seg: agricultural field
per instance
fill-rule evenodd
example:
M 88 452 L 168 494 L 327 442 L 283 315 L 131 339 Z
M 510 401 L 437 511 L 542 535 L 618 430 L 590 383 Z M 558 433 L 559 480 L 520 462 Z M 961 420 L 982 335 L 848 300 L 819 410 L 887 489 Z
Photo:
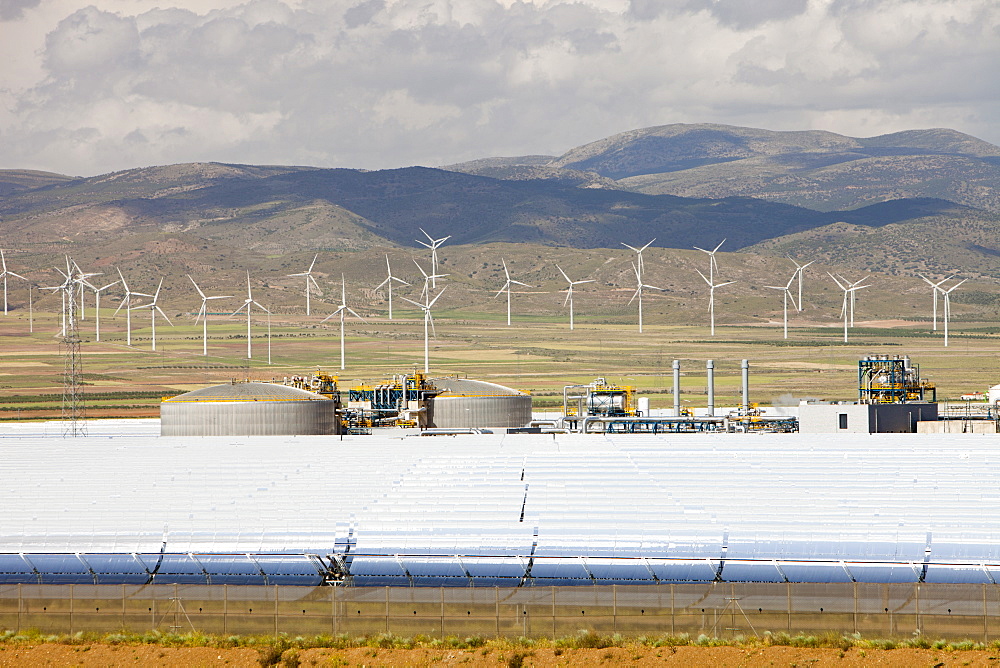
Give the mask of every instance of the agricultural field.
M 537 410 L 560 405 L 563 385 L 592 382 L 597 377 L 635 387 L 656 408 L 672 406 L 672 360 L 682 360 L 682 404 L 692 407 L 705 406 L 705 360 L 715 360 L 717 406 L 738 404 L 741 358 L 751 363 L 751 400 L 764 404 L 790 404 L 807 397 L 835 400 L 855 399 L 857 359 L 870 354 L 909 355 L 927 379 L 937 384 L 939 399 L 950 399 L 1000 382 L 1000 326 L 987 322 L 953 322 L 948 349 L 926 321 L 859 321 L 844 344 L 842 326 L 835 322 L 807 322 L 790 328 L 788 340 L 782 340 L 780 324 L 720 324 L 713 339 L 707 327 L 671 324 L 648 318 L 643 335 L 638 333 L 633 318 L 577 314 L 576 330 L 570 331 L 565 317 L 521 315 L 507 328 L 504 314 L 445 308 L 435 312 L 437 338 L 430 341 L 431 376 L 457 375 L 495 382 L 532 392 Z M 209 355 L 202 356 L 202 331 L 189 314 L 172 314 L 173 327 L 157 322 L 157 350 L 152 352 L 148 314 L 133 317 L 132 348 L 124 343 L 125 318 L 101 309 L 101 342 L 95 342 L 92 307 L 80 327 L 87 417 L 157 416 L 159 399 L 206 385 L 241 379 L 272 381 L 317 370 L 339 376 L 342 388 L 423 368 L 423 324 L 420 312 L 396 308 L 393 321 L 379 314 L 346 320 L 346 369 L 340 372 L 339 321 L 320 322 L 322 316 L 273 315 L 269 352 L 266 320 L 253 320 L 253 360 L 247 360 L 246 320 L 215 314 L 209 321 Z M 26 313 L 18 311 L 0 317 L 0 421 L 60 416 L 64 359 L 60 345 L 58 313 L 34 312 L 32 334 Z

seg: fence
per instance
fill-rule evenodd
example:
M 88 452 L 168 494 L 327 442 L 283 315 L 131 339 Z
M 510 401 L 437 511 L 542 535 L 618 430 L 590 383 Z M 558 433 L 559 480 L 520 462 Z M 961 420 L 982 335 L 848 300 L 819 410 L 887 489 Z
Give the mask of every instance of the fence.
M 152 630 L 225 634 L 360 635 L 390 633 L 402 636 L 566 636 L 585 629 L 604 634 L 647 635 L 688 633 L 722 637 L 759 634 L 765 631 L 812 634 L 830 631 L 888 638 L 919 636 L 989 640 L 1000 637 L 1000 586 L 939 584 L 828 584 L 710 583 L 698 584 L 502 588 L 286 587 L 151 585 L 0 585 L 0 629 L 16 630 L 37 629 L 47 633 L 138 631 Z

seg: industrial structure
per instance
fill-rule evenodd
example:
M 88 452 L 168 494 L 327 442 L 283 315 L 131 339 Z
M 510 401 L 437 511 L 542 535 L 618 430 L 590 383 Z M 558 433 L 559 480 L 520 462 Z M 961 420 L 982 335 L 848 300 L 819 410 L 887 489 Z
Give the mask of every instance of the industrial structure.
M 862 404 L 913 403 L 936 402 L 936 386 L 920 376 L 919 365 L 911 363 L 909 356 L 873 355 L 859 360 L 858 369 L 858 402 Z
M 339 395 L 333 394 L 328 396 L 286 385 L 256 382 L 233 382 L 203 388 L 165 399 L 161 403 L 161 416 L 160 427 L 162 436 L 244 436 L 267 435 L 327 435 L 339 433 Z

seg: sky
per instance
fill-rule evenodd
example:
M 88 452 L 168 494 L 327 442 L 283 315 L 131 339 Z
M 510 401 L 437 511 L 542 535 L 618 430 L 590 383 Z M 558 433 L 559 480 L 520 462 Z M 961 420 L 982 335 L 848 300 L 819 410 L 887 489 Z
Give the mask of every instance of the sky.
M 496 155 L 561 154 L 576 146 L 631 129 L 674 123 L 719 123 L 779 130 L 827 130 L 861 138 L 908 129 L 948 127 L 1000 145 L 1000 4 L 995 0 L 125 0 L 0 0 L 0 168 L 34 169 L 84 176 L 143 166 L 201 161 L 379 169 L 418 165 L 434 166 Z

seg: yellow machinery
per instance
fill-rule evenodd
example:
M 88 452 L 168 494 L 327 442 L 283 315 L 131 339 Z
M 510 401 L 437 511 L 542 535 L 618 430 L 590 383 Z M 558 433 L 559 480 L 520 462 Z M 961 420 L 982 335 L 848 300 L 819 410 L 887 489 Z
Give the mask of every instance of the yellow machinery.
M 580 387 L 586 389 L 586 393 L 570 396 L 564 393 L 564 407 L 566 417 L 592 416 L 597 417 L 636 417 L 635 396 L 635 388 L 631 386 L 622 386 L 608 383 L 602 376 L 586 386 L 567 386 L 567 390 L 571 387 Z M 569 402 L 570 398 L 578 400 L 575 405 Z
M 348 412 L 351 419 L 363 427 L 392 426 L 426 428 L 428 420 L 429 401 L 439 394 L 439 389 L 427 381 L 425 374 L 418 372 L 410 374 L 395 375 L 391 381 L 377 385 L 361 385 L 349 389 Z
M 936 389 L 935 385 L 920 377 L 919 365 L 912 364 L 909 357 L 875 355 L 859 360 L 859 403 L 866 404 L 903 403 L 936 401 Z

